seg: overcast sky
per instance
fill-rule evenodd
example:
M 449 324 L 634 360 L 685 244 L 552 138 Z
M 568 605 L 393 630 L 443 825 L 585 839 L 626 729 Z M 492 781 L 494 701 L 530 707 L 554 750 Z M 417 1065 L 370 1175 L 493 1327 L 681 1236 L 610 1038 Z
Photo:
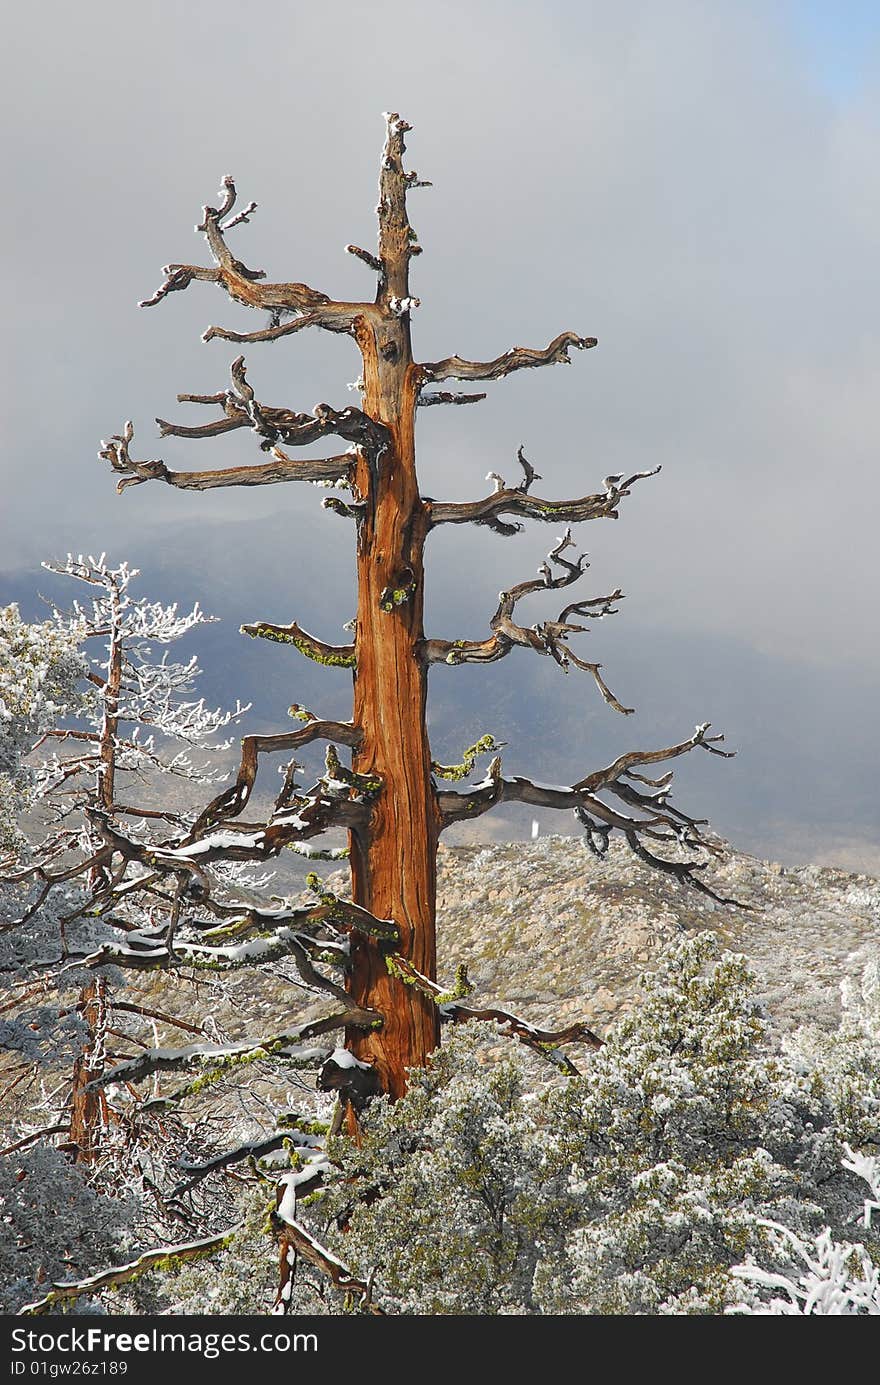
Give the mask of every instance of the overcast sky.
M 297 548 L 350 567 L 344 524 L 320 509 L 309 487 L 188 495 L 150 484 L 116 496 L 97 441 L 132 418 L 136 456 L 162 456 L 173 468 L 215 467 L 260 456 L 244 434 L 205 443 L 155 439 L 154 415 L 184 419 L 177 391 L 218 391 L 237 347 L 198 339 L 208 324 L 242 325 L 243 313 L 207 284 L 146 310 L 135 307 L 159 282 L 167 261 L 207 262 L 203 239 L 192 231 L 223 173 L 259 212 L 232 233 L 234 250 L 273 279 L 299 279 L 338 297 L 362 297 L 373 290 L 366 267 L 342 253 L 347 242 L 372 245 L 381 111 L 398 109 L 412 124 L 408 165 L 435 186 L 412 194 L 412 218 L 425 252 L 414 265 L 415 351 L 420 358 L 493 356 L 514 344 L 541 347 L 563 328 L 600 338 L 570 369 L 534 370 L 489 386 L 490 400 L 470 409 L 433 409 L 419 420 L 422 491 L 440 499 L 484 494 L 489 470 L 513 476 L 520 441 L 544 478 L 541 494 L 566 496 L 596 489 L 606 473 L 663 464 L 663 474 L 634 493 L 619 522 L 580 526 L 578 540 L 592 553 L 595 590 L 620 584 L 631 629 L 686 637 L 683 685 L 726 648 L 731 668 L 756 658 L 781 691 L 764 720 L 805 724 L 810 756 L 847 726 L 850 750 L 877 762 L 866 688 L 878 687 L 878 241 L 880 241 L 880 9 L 857 0 L 544 0 L 542 3 L 43 3 L 10 10 L 4 27 L 2 570 L 22 577 L 46 555 L 71 549 L 107 549 L 146 565 L 163 544 L 163 525 L 253 522 L 235 530 L 243 591 L 250 579 L 241 542 L 260 544 L 260 517 L 290 514 L 290 544 L 278 551 L 275 618 L 310 618 L 323 578 L 304 571 Z M 509 541 L 455 530 L 432 538 L 430 613 L 444 635 L 481 635 L 499 586 L 528 576 L 556 534 L 532 525 L 527 536 Z M 308 409 L 318 400 L 345 406 L 360 359 L 348 338 L 309 334 L 248 350 L 249 377 L 263 402 Z M 818 802 L 838 771 L 830 751 L 810 788 Z M 872 835 L 877 806 L 858 809 L 852 831 Z M 735 736 L 748 743 L 748 715 L 742 711 Z

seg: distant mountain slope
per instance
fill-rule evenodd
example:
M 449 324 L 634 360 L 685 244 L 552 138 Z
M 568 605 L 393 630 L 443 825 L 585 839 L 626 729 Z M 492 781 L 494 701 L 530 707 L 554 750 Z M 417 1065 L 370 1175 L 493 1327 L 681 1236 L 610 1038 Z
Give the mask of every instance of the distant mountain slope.
M 775 1021 L 785 1029 L 808 1020 L 833 1026 L 839 1013 L 839 984 L 845 976 L 859 976 L 870 958 L 880 956 L 880 879 L 812 866 L 785 868 L 733 850 L 720 866 L 710 866 L 714 887 L 752 907 L 751 911 L 719 906 L 697 892 L 678 887 L 634 858 L 624 844 L 613 844 L 605 860 L 597 860 L 580 839 L 547 836 L 533 843 L 440 849 L 439 947 L 442 973 L 450 976 L 456 962 L 467 961 L 477 1000 L 498 1000 L 539 1024 L 585 1016 L 601 1031 L 637 993 L 637 978 L 680 929 L 713 929 L 726 947 L 745 954 L 758 976 L 761 995 Z
M 564 676 L 552 661 L 518 649 L 497 665 L 432 669 L 427 712 L 435 757 L 450 762 L 485 731 L 506 742 L 505 771 L 560 783 L 576 764 L 580 775 L 631 747 L 672 744 L 705 719 L 724 732 L 738 756 L 724 765 L 694 755 L 676 763 L 677 802 L 744 848 L 795 863 L 808 859 L 880 873 L 880 839 L 875 761 L 868 736 L 878 699 L 877 681 L 865 673 L 841 687 L 836 667 L 781 659 L 713 632 L 640 624 L 637 591 L 618 617 L 605 621 L 584 641 L 617 695 L 638 711 L 624 720 L 603 704 L 587 675 Z M 261 521 L 258 544 L 247 524 L 230 522 L 217 528 L 172 523 L 123 555 L 142 568 L 139 592 L 186 607 L 196 600 L 220 622 L 198 629 L 181 653 L 196 653 L 205 671 L 199 689 L 211 705 L 252 701 L 246 731 L 290 727 L 286 709 L 296 701 L 327 717 L 348 717 L 351 710 L 351 674 L 316 666 L 289 648 L 239 635 L 240 623 L 262 618 L 284 623 L 294 618 L 328 641 L 347 639 L 341 624 L 353 615 L 353 580 L 349 561 L 326 563 L 325 530 L 317 524 L 290 531 L 289 517 L 280 515 Z M 489 579 L 463 565 L 442 565 L 429 558 L 428 631 L 449 638 L 484 635 L 497 593 Z M 0 573 L 0 604 L 18 600 L 26 620 L 45 618 L 37 590 L 68 604 L 71 585 L 45 571 Z M 528 836 L 532 812 L 507 805 L 478 825 L 487 839 L 508 841 Z M 563 814 L 538 812 L 542 833 L 568 830 Z M 504 545 L 512 575 L 523 576 L 523 555 Z M 547 613 L 547 602 L 535 597 L 528 621 Z

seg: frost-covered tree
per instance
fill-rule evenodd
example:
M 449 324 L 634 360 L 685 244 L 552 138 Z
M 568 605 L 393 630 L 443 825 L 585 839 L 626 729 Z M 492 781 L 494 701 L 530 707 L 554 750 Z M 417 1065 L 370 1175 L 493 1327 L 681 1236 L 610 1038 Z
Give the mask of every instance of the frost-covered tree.
M 35 740 L 33 718 L 16 717 L 21 748 L 29 753 L 32 798 L 45 806 L 57 830 L 28 853 L 34 862 L 16 873 L 19 879 L 34 877 L 43 885 L 36 899 L 48 895 L 54 877 L 45 862 L 63 857 L 62 877 L 86 879 L 93 890 L 109 884 L 110 864 L 101 857 L 102 840 L 95 822 L 124 824 L 143 835 L 153 825 L 182 821 L 166 789 L 167 806 L 157 808 L 132 801 L 145 781 L 154 789 L 169 777 L 205 784 L 226 776 L 217 770 L 216 754 L 232 744 L 216 737 L 246 711 L 239 703 L 233 711 L 213 710 L 191 695 L 200 672 L 195 655 L 185 663 L 154 657 L 154 646 L 169 646 L 209 620 L 196 604 L 191 611 L 133 596 L 128 588 L 139 573 L 124 562 L 112 568 L 102 556 L 68 556 L 65 563 L 46 562 L 43 567 L 85 586 L 91 600 L 74 602 L 69 612 L 54 605 L 52 621 L 35 628 L 34 637 L 48 649 L 78 647 L 87 664 L 76 669 L 84 681 L 75 717 L 58 718 L 74 704 L 54 707 L 54 721 L 44 711 Z M 69 1146 L 76 1160 L 91 1162 L 109 1118 L 106 1095 L 88 1085 L 104 1072 L 110 1007 L 105 970 L 98 970 L 83 985 L 76 1008 L 88 1031 L 74 1064 L 70 1108 Z M 118 915 L 133 927 L 144 920 L 118 900 Z M 61 958 L 70 951 L 70 942 L 61 929 L 58 941 Z M 37 913 L 35 924 L 43 934 L 51 913 Z
M 808 1232 L 824 1214 L 838 1224 L 852 1200 L 838 1175 L 841 1144 L 832 1109 L 817 1075 L 776 1051 L 754 995 L 754 981 L 742 957 L 727 955 L 707 966 L 717 945 L 710 934 L 682 940 L 645 984 L 640 1003 L 613 1027 L 586 1073 L 550 1097 L 559 1159 L 571 1168 L 584 1218 L 570 1242 L 571 1298 L 580 1311 L 607 1313 L 721 1312 L 730 1288 L 728 1269 L 760 1236 L 755 1217 L 775 1217 Z
M 146 841 L 155 829 L 181 820 L 171 792 L 160 809 L 137 802 L 145 787 L 182 779 L 201 785 L 223 778 L 216 756 L 230 745 L 217 736 L 246 710 L 214 711 L 190 694 L 200 672 L 195 657 L 182 664 L 154 654 L 154 647 L 170 645 L 207 620 L 197 606 L 190 612 L 133 596 L 128 588 L 138 572 L 124 563 L 113 569 L 103 555 L 43 565 L 86 586 L 92 599 L 65 611 L 55 605 L 51 621 L 27 626 L 12 608 L 4 612 L 4 742 L 5 760 L 18 792 L 18 806 L 31 808 L 30 837 L 17 829 L 0 878 L 2 966 L 14 985 L 1 1011 L 0 1040 L 20 1100 L 44 1072 L 37 1109 L 53 1115 L 35 1124 L 33 1099 L 29 1102 L 27 1130 L 11 1140 L 13 1150 L 48 1137 L 63 1137 L 63 1151 L 75 1162 L 96 1163 L 102 1186 L 124 1187 L 133 1162 L 134 1127 L 109 1103 L 106 1091 L 89 1086 L 106 1069 L 109 1047 L 125 1050 L 139 1028 L 175 1025 L 199 1034 L 202 1028 L 108 990 L 112 968 L 81 969 L 74 960 L 94 953 L 118 934 L 83 906 L 110 879 L 94 814 L 103 822 L 125 822 Z M 124 896 L 116 901 L 117 925 L 135 929 L 144 923 L 142 891 L 133 908 Z M 67 1084 L 59 1076 L 64 1066 L 73 1076 Z
M 80 680 L 85 671 L 84 658 L 79 649 L 79 630 L 50 620 L 32 625 L 21 618 L 17 604 L 0 608 L 0 853 L 7 855 L 22 848 L 25 841 L 18 818 L 32 802 L 37 789 L 27 760 L 39 738 L 63 716 L 80 706 L 82 697 Z
M 44 562 L 47 570 L 70 578 L 90 588 L 90 603 L 75 602 L 69 612 L 54 608 L 55 624 L 88 651 L 96 641 L 101 652 L 91 655 L 87 677 L 93 693 L 79 724 L 47 728 L 33 749 L 54 743 L 60 747 L 39 766 L 38 794 L 51 802 L 58 819 L 65 820 L 65 798 L 73 809 L 97 807 L 109 815 L 146 822 L 176 822 L 174 811 L 120 801 L 120 788 L 127 782 L 169 775 L 203 784 L 225 776 L 216 767 L 216 751 L 228 749 L 232 741 L 217 741 L 218 734 L 240 719 L 246 709 L 238 703 L 233 711 L 207 708 L 203 699 L 190 697 L 200 672 L 195 654 L 185 663 L 153 657 L 153 646 L 170 646 L 196 628 L 215 619 L 204 614 L 197 604 L 185 615 L 174 606 L 133 597 L 128 589 L 139 572 L 124 562 L 112 569 L 102 556 L 68 557 L 65 563 Z M 197 760 L 192 753 L 209 752 Z
M 13 1314 L 36 1293 L 40 1284 L 80 1276 L 97 1264 L 116 1257 L 130 1246 L 137 1207 L 135 1196 L 104 1197 L 60 1151 L 42 1143 L 21 1151 L 0 1152 L 0 1312 Z
M 841 987 L 841 1021 L 837 1032 L 830 1033 L 812 1024 L 802 1026 L 786 1040 L 786 1047 L 792 1055 L 806 1060 L 820 1072 L 827 1093 L 834 1106 L 837 1120 L 844 1137 L 854 1146 L 868 1148 L 880 1154 L 880 959 L 869 961 L 860 977 L 845 979 Z

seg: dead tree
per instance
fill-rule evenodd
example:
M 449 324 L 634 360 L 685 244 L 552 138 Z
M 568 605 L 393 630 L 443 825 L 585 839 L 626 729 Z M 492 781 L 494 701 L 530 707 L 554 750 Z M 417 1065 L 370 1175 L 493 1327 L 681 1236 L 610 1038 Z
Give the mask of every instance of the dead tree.
M 569 601 L 556 616 L 528 626 L 519 622 L 518 605 L 528 595 L 566 589 L 581 578 L 588 563 L 576 553 L 568 526 L 591 519 L 614 518 L 634 486 L 660 468 L 606 477 L 597 492 L 566 500 L 548 500 L 532 492 L 539 476 L 520 448 L 518 483 L 494 475 L 494 492 L 469 504 L 435 500 L 421 494 L 416 470 L 415 427 L 419 407 L 470 404 L 486 396 L 437 388 L 448 381 L 489 382 L 526 368 L 569 363 L 571 352 L 595 348 L 596 338 L 565 330 L 541 350 L 515 346 L 487 362 L 459 357 L 419 363 L 413 356 L 411 322 L 419 303 L 410 288 L 410 261 L 421 252 L 406 209 L 409 191 L 428 185 L 403 166 L 407 122 L 390 113 L 380 167 L 377 252 L 346 246 L 375 278 L 375 293 L 357 302 L 339 301 L 301 282 L 274 283 L 239 259 L 228 244 L 228 234 L 253 216 L 254 202 L 238 210 L 233 178 L 224 176 L 218 206 L 205 206 L 200 226 L 211 254 L 211 265 L 171 264 L 147 307 L 199 281 L 217 285 L 234 301 L 268 314 L 268 324 L 247 333 L 209 326 L 203 339 L 242 344 L 276 342 L 312 327 L 352 337 L 362 357 L 362 406 L 337 409 L 321 403 L 308 413 L 260 402 L 240 354 L 231 364 L 231 385 L 210 395 L 180 394 L 178 400 L 212 410 L 207 421 L 192 425 L 158 419 L 160 436 L 207 438 L 242 429 L 252 435 L 267 459 L 214 471 L 172 471 L 160 460 L 135 460 L 132 424 L 103 445 L 101 454 L 119 475 L 118 491 L 153 480 L 189 491 L 307 481 L 327 484 L 342 492 L 322 502 L 354 525 L 357 554 L 357 616 L 351 643 L 329 644 L 296 624 L 247 623 L 242 632 L 288 645 L 318 663 L 351 669 L 354 690 L 351 722 L 332 722 L 294 708 L 304 724 L 298 730 L 245 739 L 236 784 L 210 802 L 186 835 L 144 856 L 136 843 L 96 816 L 116 877 L 127 860 L 178 878 L 177 916 L 198 889 L 203 912 L 211 895 L 201 869 L 218 860 L 264 860 L 340 826 L 349 831 L 353 904 L 320 894 L 308 920 L 331 919 L 345 941 L 344 988 L 329 987 L 345 1007 L 335 1019 L 359 1074 L 371 1069 L 369 1085 L 399 1096 L 409 1067 L 421 1064 L 438 1043 L 441 1019 L 500 1018 L 518 1037 L 546 1051 L 569 1039 L 595 1039 L 584 1026 L 546 1035 L 499 1011 L 465 1007 L 466 975 L 446 994 L 437 983 L 435 932 L 437 846 L 443 829 L 508 801 L 573 811 L 598 855 L 618 830 L 641 859 L 718 899 L 699 873 L 718 844 L 670 800 L 670 771 L 651 779 L 644 770 L 698 749 L 725 755 L 707 725 L 663 749 L 630 751 L 562 788 L 504 774 L 497 754 L 483 780 L 455 790 L 441 781 L 467 779 L 478 755 L 498 750 L 489 737 L 470 749 L 458 767 L 435 762 L 426 731 L 427 676 L 432 665 L 494 662 L 521 647 L 590 674 L 601 697 L 619 714 L 629 713 L 604 681 L 600 665 L 573 652 L 568 639 L 587 631 L 593 618 L 615 612 L 621 591 Z M 423 626 L 424 552 L 429 533 L 439 525 L 472 523 L 509 537 L 529 518 L 564 529 L 536 577 L 502 591 L 484 637 L 447 640 L 426 636 Z M 326 772 L 309 792 L 297 788 L 291 771 L 270 815 L 258 824 L 242 820 L 264 754 L 294 751 L 315 739 L 328 742 Z M 319 460 L 299 458 L 291 452 L 324 437 L 341 439 L 346 448 Z M 156 939 L 152 957 L 128 963 L 148 966 L 173 953 Z M 330 1066 L 323 1083 L 342 1088 L 348 1079 Z M 249 926 L 254 932 L 270 921 L 252 909 Z M 338 746 L 350 750 L 350 765 L 341 764 Z

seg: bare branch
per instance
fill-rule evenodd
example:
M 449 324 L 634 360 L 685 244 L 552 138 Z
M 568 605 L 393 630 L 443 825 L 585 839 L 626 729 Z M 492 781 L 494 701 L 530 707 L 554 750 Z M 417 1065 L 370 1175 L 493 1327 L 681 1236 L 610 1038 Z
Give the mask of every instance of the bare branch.
M 6 1157 L 22 1149 L 26 1148 L 40 1140 L 60 1133 L 69 1131 L 69 1121 L 64 1123 L 56 1124 L 33 1131 L 9 1146 L 0 1149 L 0 1158 Z
M 214 339 L 219 339 L 239 343 L 257 343 L 273 341 L 285 336 L 292 335 L 308 327 L 320 325 L 320 314 L 312 312 L 284 321 L 273 320 L 269 327 L 251 332 L 241 332 L 210 325 L 202 334 L 202 340 L 207 343 Z
M 585 1022 L 577 1022 L 556 1031 L 543 1030 L 505 1010 L 494 1007 L 478 1008 L 462 1005 L 459 1001 L 475 989 L 468 979 L 466 966 L 458 966 L 454 989 L 445 991 L 438 983 L 427 978 L 397 952 L 386 956 L 386 965 L 389 971 L 420 990 L 437 1004 L 444 1022 L 464 1023 L 473 1020 L 496 1022 L 511 1035 L 562 1070 L 567 1075 L 578 1075 L 578 1069 L 560 1049 L 560 1045 L 573 1042 L 586 1043 L 595 1050 L 602 1046 L 602 1041 Z
M 568 524 L 600 518 L 618 519 L 620 501 L 631 493 L 631 488 L 640 480 L 658 474 L 661 468 L 634 473 L 628 477 L 612 476 L 605 478 L 605 491 L 565 501 L 552 501 L 528 494 L 529 487 L 534 479 L 540 479 L 524 458 L 520 448 L 518 456 L 521 463 L 529 467 L 524 485 L 509 488 L 503 477 L 494 494 L 478 501 L 458 503 L 437 502 L 426 498 L 432 528 L 442 524 L 476 523 L 485 525 L 504 535 L 511 535 L 522 530 L 522 524 L 498 524 L 499 515 L 511 514 L 530 519 Z
M 612 831 L 619 830 L 635 853 L 647 864 L 695 888 L 717 902 L 746 908 L 742 903 L 719 894 L 694 874 L 705 868 L 704 860 L 671 860 L 656 855 L 644 842 L 658 841 L 698 853 L 720 856 L 720 845 L 701 831 L 706 822 L 687 815 L 669 802 L 672 772 L 655 781 L 634 773 L 635 766 L 674 759 L 698 747 L 729 758 L 733 753 L 717 749 L 722 736 L 708 737 L 709 723 L 704 724 L 686 741 L 655 751 L 634 751 L 621 756 L 610 765 L 571 785 L 543 785 L 522 777 L 503 778 L 499 759 L 492 762 L 485 780 L 464 792 L 442 791 L 437 795 L 444 827 L 482 815 L 501 802 L 519 802 L 548 809 L 571 809 L 585 830 L 590 849 L 600 857 L 606 853 Z M 608 793 L 635 809 L 637 815 L 622 812 L 597 795 Z M 625 781 L 633 778 L 648 785 L 654 792 L 641 792 Z
M 543 350 L 515 347 L 489 362 L 468 361 L 456 355 L 437 362 L 424 363 L 417 367 L 421 381 L 439 381 L 449 378 L 472 380 L 489 380 L 502 378 L 515 370 L 559 363 L 570 364 L 569 350 L 574 349 L 583 350 L 597 346 L 597 339 L 593 337 L 581 337 L 572 332 L 562 332 Z
M 326 666 L 354 668 L 356 664 L 354 644 L 338 646 L 325 643 L 305 631 L 294 621 L 286 627 L 266 622 L 251 623 L 240 626 L 240 632 L 254 638 L 260 638 L 292 645 L 307 658 Z
M 232 363 L 230 368 L 232 388 L 221 395 L 183 395 L 183 401 L 204 404 L 223 403 L 223 416 L 206 424 L 190 427 L 158 418 L 160 435 L 196 438 L 217 436 L 241 428 L 250 428 L 262 438 L 261 447 L 270 451 L 277 443 L 304 447 L 332 433 L 378 454 L 385 446 L 388 435 L 385 427 L 351 405 L 338 412 L 325 403 L 316 404 L 311 414 L 259 404 L 247 378 L 244 357 L 239 355 Z
M 381 274 L 384 272 L 382 262 L 377 256 L 366 250 L 352 244 L 350 244 L 345 247 L 346 252 L 358 258 L 376 273 Z
M 133 427 L 129 420 L 123 433 L 101 443 L 100 458 L 110 461 L 112 469 L 124 477 L 117 484 L 117 492 L 122 493 L 128 486 L 137 485 L 149 480 L 158 480 L 179 489 L 200 491 L 231 486 L 256 486 L 292 481 L 347 483 L 352 473 L 354 457 L 348 453 L 328 458 L 294 460 L 275 452 L 276 460 L 269 463 L 196 472 L 170 471 L 161 459 L 137 461 L 130 456 L 129 445 L 133 437 Z
M 113 1010 L 147 1017 L 194 1034 L 204 1034 L 205 1030 L 202 1026 L 192 1024 L 178 1017 L 137 1004 L 116 999 L 111 999 L 108 1003 Z
M 636 766 L 661 763 L 688 753 L 691 749 L 698 747 L 724 758 L 733 758 L 736 752 L 720 750 L 717 745 L 725 740 L 723 734 L 710 737 L 706 734 L 710 728 L 711 723 L 702 723 L 696 727 L 693 736 L 673 746 L 653 751 L 632 751 L 619 756 L 608 766 L 589 775 L 574 785 L 574 789 L 592 793 L 598 791 L 625 773 L 631 778 L 642 778 L 632 772 Z M 670 772 L 659 780 L 641 780 L 654 787 L 665 788 L 673 778 Z
M 646 848 L 636 831 L 632 830 L 625 833 L 626 839 L 634 854 L 654 869 L 671 875 L 681 883 L 694 888 L 720 904 L 746 909 L 751 907 L 732 897 L 724 897 L 715 891 L 696 875 L 696 872 L 706 868 L 706 862 L 674 861 L 659 857 Z
M 426 407 L 438 405 L 466 405 L 482 401 L 487 397 L 486 393 L 464 393 L 445 391 L 419 392 L 416 401 L 417 407 Z
M 570 634 L 587 632 L 588 626 L 570 621 L 572 615 L 594 620 L 617 612 L 613 602 L 622 599 L 623 593 L 618 589 L 608 595 L 568 604 L 556 619 L 525 627 L 516 623 L 513 618 L 517 603 L 526 596 L 545 590 L 554 590 L 570 585 L 578 579 L 589 565 L 584 555 L 572 563 L 561 555 L 573 543 L 568 530 L 548 555 L 549 562 L 542 564 L 539 578 L 521 583 L 499 594 L 499 604 L 490 621 L 493 635 L 483 640 L 457 640 L 425 639 L 420 646 L 422 656 L 428 664 L 441 662 L 451 665 L 494 662 L 506 656 L 514 646 L 530 648 L 542 655 L 549 655 L 566 673 L 571 663 L 591 673 L 598 689 L 606 703 L 622 714 L 629 714 L 634 710 L 623 706 L 600 676 L 601 664 L 587 662 L 574 655 L 566 644 Z M 549 561 L 563 571 L 554 577 Z M 526 485 L 535 474 L 529 466 Z
M 219 208 L 205 206 L 202 220 L 195 229 L 205 234 L 216 268 L 171 263 L 164 268 L 165 279 L 152 297 L 142 300 L 139 306 L 154 306 L 171 292 L 184 290 L 194 281 L 212 282 L 224 287 L 230 298 L 246 306 L 266 310 L 275 315 L 290 313 L 310 317 L 307 324 L 338 332 L 351 332 L 359 317 L 369 317 L 375 314 L 374 304 L 338 302 L 302 283 L 263 283 L 265 271 L 248 269 L 229 249 L 225 240 L 226 233 L 235 226 L 248 221 L 256 206 L 252 201 L 242 212 L 231 215 L 237 197 L 234 182 L 228 175 L 223 178 L 219 195 L 222 200 Z M 210 328 L 208 336 L 224 336 L 222 329 Z M 272 340 L 271 336 L 247 339 Z
M 463 1023 L 475 1020 L 494 1022 L 519 1041 L 559 1068 L 564 1074 L 572 1076 L 578 1075 L 579 1069 L 561 1050 L 561 1045 L 568 1043 L 583 1043 L 594 1050 L 602 1047 L 602 1041 L 585 1022 L 576 1022 L 558 1030 L 547 1030 L 538 1028 L 505 1010 L 492 1007 L 476 1008 L 453 1003 L 441 1007 L 441 1014 L 444 1019 L 457 1023 Z
M 165 297 L 172 292 L 185 290 L 194 280 L 216 283 L 223 283 L 221 272 L 217 269 L 177 264 L 165 265 L 162 272 L 167 277 L 151 297 L 139 301 L 138 306 L 143 307 L 155 306 Z

